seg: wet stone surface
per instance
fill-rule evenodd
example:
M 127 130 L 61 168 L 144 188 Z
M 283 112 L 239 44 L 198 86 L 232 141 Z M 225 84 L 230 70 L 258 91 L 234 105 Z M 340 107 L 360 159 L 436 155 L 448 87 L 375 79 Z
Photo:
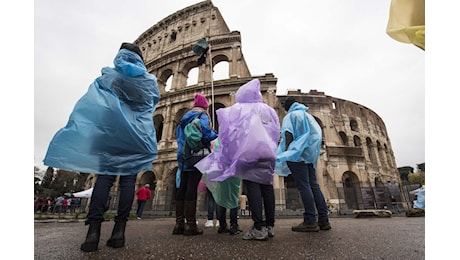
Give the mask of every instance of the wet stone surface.
M 291 231 L 291 226 L 297 225 L 302 221 L 301 217 L 289 218 L 277 218 L 275 225 L 275 236 L 267 241 L 248 241 L 242 239 L 243 233 L 235 235 L 223 234 L 218 234 L 216 227 L 208 228 L 204 227 L 205 219 L 199 218 L 199 227 L 204 230 L 204 234 L 199 236 L 192 236 L 172 235 L 175 218 L 148 218 L 140 220 L 131 220 L 127 222 L 125 247 L 117 249 L 105 246 L 115 222 L 109 221 L 102 223 L 101 239 L 99 245 L 99 250 L 87 253 L 80 251 L 80 245 L 84 240 L 87 232 L 87 228 L 82 221 L 76 222 L 59 222 L 55 221 L 41 222 L 36 221 L 34 225 L 34 259 L 46 260 L 53 259 L 222 259 L 366 259 L 425 259 L 425 217 L 362 218 L 344 217 L 330 218 L 332 230 L 307 233 L 300 233 Z M 252 225 L 252 219 L 242 217 L 239 221 L 240 229 L 247 231 Z

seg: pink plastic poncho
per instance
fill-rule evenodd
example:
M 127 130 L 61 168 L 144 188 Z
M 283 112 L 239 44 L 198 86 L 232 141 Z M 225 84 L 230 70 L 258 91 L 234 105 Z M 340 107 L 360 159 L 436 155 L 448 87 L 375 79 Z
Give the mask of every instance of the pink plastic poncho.
M 280 135 L 280 126 L 278 117 L 275 110 L 263 102 L 262 95 L 260 91 L 260 80 L 254 79 L 240 87 L 235 96 L 236 103 L 230 107 L 216 110 L 219 123 L 219 136 L 220 146 L 214 150 L 211 154 L 203 159 L 194 166 L 207 176 L 210 181 L 223 181 L 230 177 L 236 177 L 264 184 L 272 184 L 276 157 L 277 146 Z

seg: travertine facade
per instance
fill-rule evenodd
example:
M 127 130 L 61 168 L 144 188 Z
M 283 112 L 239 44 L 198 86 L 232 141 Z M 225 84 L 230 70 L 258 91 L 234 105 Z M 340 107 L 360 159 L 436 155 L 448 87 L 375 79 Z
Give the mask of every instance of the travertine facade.
M 214 104 L 209 107 L 210 112 L 234 104 L 234 94 L 239 87 L 254 78 L 259 78 L 264 101 L 276 110 L 280 118 L 280 123 L 286 113 L 282 105 L 287 96 L 276 96 L 277 80 L 271 72 L 261 76 L 251 76 L 243 55 L 240 32 L 230 31 L 219 11 L 210 1 L 204 1 L 171 14 L 147 30 L 135 41 L 141 48 L 149 72 L 157 76 L 161 94 L 161 98 L 155 112 L 154 118 L 159 150 L 158 159 L 153 162 L 151 171 L 143 172 L 138 175 L 137 187 L 149 182 L 154 190 L 154 199 L 145 209 L 173 213 L 174 205 L 175 179 L 177 171 L 175 129 L 182 116 L 191 106 L 195 92 L 203 93 Z M 381 208 L 377 198 L 386 183 L 400 183 L 400 180 L 390 142 L 383 120 L 371 110 L 361 105 L 349 101 L 327 96 L 323 93 L 312 89 L 309 93 L 291 92 L 287 94 L 296 96 L 297 100 L 307 105 L 322 127 L 323 133 L 323 144 L 317 173 L 318 179 L 330 207 L 338 212 L 346 212 L 354 209 L 369 208 L 371 203 L 376 208 Z M 297 190 L 291 177 L 285 178 L 274 175 L 274 182 L 277 211 L 299 208 L 301 204 Z M 207 62 L 199 67 L 198 83 L 186 84 L 190 70 L 197 67 L 197 59 L 191 47 L 204 36 L 211 46 L 211 54 Z M 211 67 L 221 62 L 228 62 L 228 79 L 212 81 Z M 204 196 L 199 196 L 199 206 L 204 210 Z M 214 111 L 215 125 L 214 129 L 218 129 L 218 122 Z M 166 83 L 172 76 L 171 87 Z M 371 202 L 369 198 L 369 187 L 371 192 Z

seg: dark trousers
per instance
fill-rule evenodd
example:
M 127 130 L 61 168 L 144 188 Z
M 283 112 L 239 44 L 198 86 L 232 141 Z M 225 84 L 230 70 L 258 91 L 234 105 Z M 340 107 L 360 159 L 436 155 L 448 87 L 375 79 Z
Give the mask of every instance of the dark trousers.
M 89 207 L 89 211 L 85 223 L 88 224 L 92 221 L 96 221 L 100 222 L 104 221 L 103 215 L 105 210 L 107 201 L 109 197 L 110 190 L 117 176 L 113 175 L 98 175 L 93 191 Z M 135 195 L 135 187 L 136 175 L 128 175 L 124 176 L 120 176 L 119 181 L 119 187 L 120 193 L 118 207 L 117 216 L 115 216 L 115 221 L 124 220 L 128 220 L 129 215 L 131 210 Z
M 137 213 L 137 217 L 141 217 L 142 214 L 144 210 L 146 204 L 146 200 L 137 200 L 137 204 L 138 204 L 136 215 Z
M 214 218 L 214 212 L 216 212 L 216 217 L 217 219 L 218 211 L 218 206 L 215 201 L 211 191 L 208 188 L 207 191 L 207 211 L 208 211 L 207 215 L 207 219 L 209 220 L 213 220 Z
M 221 227 L 225 227 L 226 225 L 226 214 L 227 210 L 226 208 L 219 205 L 217 205 L 217 218 L 219 221 L 219 226 Z M 238 223 L 237 219 L 238 211 L 238 207 L 237 207 L 230 209 L 230 224 L 231 226 L 236 225 L 237 227 Z
M 274 226 L 275 220 L 275 197 L 274 192 L 273 185 L 261 184 L 247 180 L 243 180 L 245 186 L 247 190 L 247 194 L 249 206 L 250 210 L 252 214 L 251 216 L 254 223 L 254 227 L 259 230 L 264 226 Z M 263 210 L 265 214 L 265 219 L 264 221 L 263 214 Z
M 178 201 L 196 201 L 197 197 L 197 190 L 199 182 L 202 176 L 202 173 L 195 168 L 194 169 L 193 171 L 183 171 L 181 172 L 181 176 L 180 185 L 178 189 L 176 189 L 175 199 Z

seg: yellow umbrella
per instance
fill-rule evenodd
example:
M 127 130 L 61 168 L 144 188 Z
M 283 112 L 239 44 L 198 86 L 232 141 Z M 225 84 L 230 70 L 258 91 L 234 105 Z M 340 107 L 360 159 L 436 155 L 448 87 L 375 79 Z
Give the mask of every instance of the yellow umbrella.
M 425 50 L 425 0 L 391 0 L 390 13 L 386 32 L 391 38 L 404 43 L 411 43 L 424 50 Z

